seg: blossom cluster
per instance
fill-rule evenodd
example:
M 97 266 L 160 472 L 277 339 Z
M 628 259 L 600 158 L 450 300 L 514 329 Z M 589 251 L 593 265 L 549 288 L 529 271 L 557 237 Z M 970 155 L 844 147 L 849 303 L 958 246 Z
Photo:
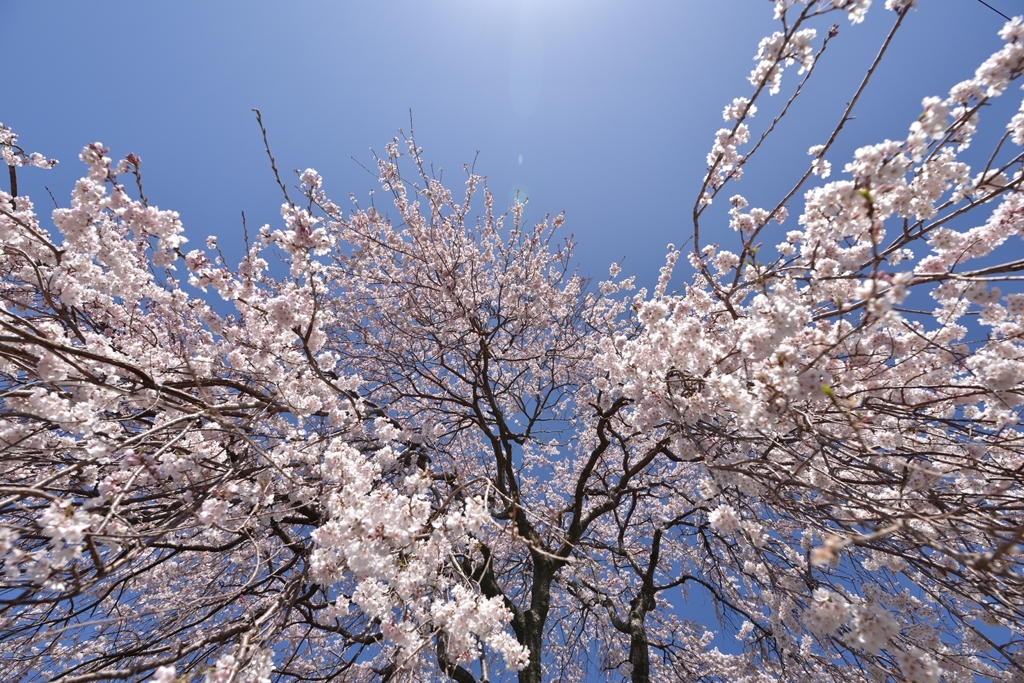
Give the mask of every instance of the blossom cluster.
M 500 600 L 484 599 L 451 557 L 471 551 L 491 519 L 485 488 L 445 504 L 412 453 L 433 437 L 430 425 L 386 419 L 360 396 L 364 380 L 338 365 L 342 354 L 329 341 L 347 311 L 326 304 L 325 293 L 358 283 L 331 281 L 347 271 L 320 261 L 338 238 L 337 225 L 328 231 L 306 210 L 285 204 L 282 230 L 266 229 L 235 270 L 227 267 L 210 237 L 206 250 L 181 251 L 187 241 L 179 215 L 130 197 L 118 177 L 137 168 L 138 158 L 114 162 L 97 142 L 80 153 L 88 173 L 75 184 L 70 206 L 52 212 L 61 240 L 52 242 L 27 198 L 0 192 L 0 266 L 3 270 L 0 440 L 5 462 L 0 547 L 5 614 L 0 629 L 13 637 L 4 639 L 5 677 L 29 680 L 73 666 L 114 677 L 118 657 L 163 682 L 203 670 L 205 681 L 270 681 L 281 664 L 277 642 L 324 648 L 303 666 L 368 669 L 384 658 L 412 671 L 423 665 L 422 641 L 446 632 L 453 661 L 461 662 L 485 645 L 514 671 L 525 666 L 529 651 L 506 632 L 511 615 Z M 64 649 L 94 627 L 75 620 L 77 606 L 108 616 L 98 623 L 136 628 L 120 605 L 148 618 L 150 644 L 99 637 L 70 655 Z M 350 633 L 379 624 L 374 656 L 352 658 Z M 41 618 L 59 626 L 71 639 L 45 644 L 21 626 Z M 189 286 L 214 289 L 235 310 L 224 315 L 179 281 L 182 264 Z M 276 247 L 287 256 L 289 276 L 272 278 L 263 251 Z M 319 176 L 309 169 L 301 178 L 310 193 L 319 192 Z M 510 277 L 538 292 L 537 282 L 521 271 Z M 179 654 L 168 659 L 164 639 L 172 632 Z M 287 614 L 306 613 L 308 635 Z M 5 155 L 14 148 L 14 135 L 3 129 Z M 47 614 L 37 606 L 50 602 L 63 606 Z M 535 314 L 550 310 L 550 301 L 537 301 Z
M 803 209 L 772 255 L 760 246 L 773 216 L 786 220 L 785 207 L 751 208 L 743 195 L 732 196 L 727 217 L 739 247 L 701 246 L 690 260 L 697 274 L 677 295 L 660 292 L 634 300 L 639 331 L 606 338 L 596 362 L 604 369 L 603 390 L 631 404 L 629 420 L 639 430 L 665 430 L 675 451 L 696 460 L 694 497 L 703 500 L 707 528 L 725 543 L 737 546 L 735 600 L 772 608 L 764 626 L 783 647 L 811 658 L 838 645 L 898 668 L 909 681 L 936 681 L 978 666 L 997 676 L 1003 663 L 977 664 L 990 648 L 954 624 L 964 617 L 992 619 L 1020 634 L 1020 609 L 995 610 L 994 603 L 1021 590 L 1020 516 L 1014 507 L 1024 494 L 1018 413 L 1024 405 L 1024 319 L 1015 282 L 1021 263 L 1008 254 L 1009 243 L 1024 237 L 1022 150 L 998 149 L 973 170 L 966 159 L 985 105 L 1021 76 L 1022 19 L 1012 19 L 999 34 L 1005 45 L 945 97 L 927 97 L 906 138 L 860 147 L 843 169 L 843 177 L 803 192 Z M 813 34 L 792 30 L 762 40 L 751 82 L 777 91 L 782 67 L 794 61 L 811 68 Z M 752 134 L 742 120 L 757 94 L 726 108 L 725 118 L 739 121 L 734 129 L 720 131 L 707 160 L 717 175 L 704 186 L 714 192 L 737 180 L 742 146 Z M 930 597 L 908 608 L 883 597 L 893 572 L 909 578 Z M 808 176 L 830 177 L 825 145 L 815 145 Z M 835 576 L 840 589 L 827 589 L 801 578 L 810 567 Z M 746 527 L 754 519 L 778 530 L 759 547 Z M 1007 137 L 1018 146 L 1023 139 L 1019 112 L 1007 124 Z M 869 3 L 833 3 L 858 22 Z M 698 221 L 709 204 L 703 195 L 694 205 Z M 1009 574 L 987 575 L 993 558 Z M 779 17 L 801 3 L 776 3 Z M 790 575 L 767 551 L 787 559 Z M 909 3 L 888 3 L 896 12 L 907 12 Z M 769 583 L 763 570 L 767 563 L 777 572 Z M 1004 510 L 1005 522 L 994 522 L 993 509 Z

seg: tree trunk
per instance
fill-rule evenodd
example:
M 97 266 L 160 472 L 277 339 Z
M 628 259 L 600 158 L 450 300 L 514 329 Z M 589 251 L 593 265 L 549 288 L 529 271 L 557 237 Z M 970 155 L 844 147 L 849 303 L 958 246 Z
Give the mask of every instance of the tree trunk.
M 534 570 L 530 608 L 523 613 L 523 627 L 519 642 L 529 649 L 529 664 L 517 674 L 519 683 L 542 683 L 542 660 L 544 629 L 550 606 L 550 589 L 554 576 L 561 564 L 553 562 L 549 557 L 533 552 Z
M 648 642 L 644 622 L 645 613 L 641 612 L 640 614 L 631 614 L 629 625 L 630 635 L 630 661 L 632 666 L 631 679 L 632 683 L 650 683 L 650 666 Z
M 648 613 L 654 610 L 656 606 L 653 584 L 647 580 L 639 593 L 632 601 L 628 624 L 628 629 L 630 637 L 630 660 L 632 668 L 631 677 L 631 683 L 650 683 L 650 669 L 649 646 L 645 625 L 645 620 Z M 659 535 L 656 540 L 661 540 Z M 654 557 L 656 562 L 656 553 Z

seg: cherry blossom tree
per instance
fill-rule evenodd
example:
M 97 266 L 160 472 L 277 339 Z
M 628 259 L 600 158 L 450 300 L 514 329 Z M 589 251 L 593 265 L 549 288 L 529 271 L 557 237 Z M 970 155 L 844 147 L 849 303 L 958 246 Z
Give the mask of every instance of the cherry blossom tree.
M 21 681 L 446 681 L 546 680 L 717 681 L 1024 681 L 1024 442 L 1018 423 L 1024 395 L 1024 293 L 1013 238 L 1024 233 L 1024 106 L 973 169 L 968 150 L 988 105 L 1024 73 L 1024 20 L 1014 19 L 999 33 L 1005 45 L 945 97 L 928 97 L 905 139 L 861 147 L 833 182 L 828 155 L 913 2 L 887 0 L 894 26 L 830 136 L 812 143 L 807 170 L 771 208 L 752 207 L 741 194 L 723 195 L 796 101 L 837 31 L 833 15 L 861 22 L 870 0 L 776 1 L 777 32 L 760 42 L 749 93 L 727 104 L 694 205 L 688 274 L 675 273 L 682 250 L 671 245 L 656 287 L 637 291 L 616 265 L 595 287 L 576 273 L 560 215 L 529 226 L 519 201 L 503 214 L 473 168 L 456 194 L 430 172 L 411 132 L 392 139 L 376 162 L 386 207 L 334 204 L 311 168 L 290 188 L 280 177 L 257 111 L 272 172 L 283 194 L 282 222 L 246 236 L 242 262 L 230 267 L 213 238 L 190 250 L 177 214 L 149 205 L 136 155 L 115 162 L 98 142 L 80 154 L 87 171 L 48 228 L 17 187 L 17 168 L 56 163 L 21 149 L 12 130 L 0 126 L 10 192 L 0 192 L 0 635 L 0 674 Z M 758 101 L 782 92 L 784 71 L 799 70 L 779 114 L 755 134 Z M 687 611 L 688 600 L 709 602 L 717 620 Z M 736 637 L 734 648 L 715 643 L 715 631 Z

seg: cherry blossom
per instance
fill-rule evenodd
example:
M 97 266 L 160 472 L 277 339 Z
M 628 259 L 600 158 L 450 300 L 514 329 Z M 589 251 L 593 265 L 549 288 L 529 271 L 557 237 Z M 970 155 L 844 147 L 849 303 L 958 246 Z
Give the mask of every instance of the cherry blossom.
M 904 139 L 864 141 L 844 164 L 833 147 L 869 78 L 860 84 L 831 135 L 792 152 L 806 167 L 773 204 L 733 188 L 839 33 L 830 15 L 861 23 L 871 2 L 776 0 L 777 29 L 757 46 L 750 91 L 726 104 L 693 205 L 693 241 L 672 245 L 650 291 L 612 263 L 607 280 L 591 285 L 576 272 L 562 214 L 527 223 L 521 201 L 502 213 L 483 178 L 467 168 L 458 189 L 435 177 L 411 131 L 389 140 L 375 163 L 381 190 L 369 205 L 334 203 L 316 169 L 297 171 L 294 189 L 278 176 L 261 116 L 256 117 L 283 200 L 279 217 L 253 232 L 239 263 L 231 266 L 217 247 L 227 236 L 196 237 L 176 212 L 156 207 L 141 191 L 141 159 L 130 153 L 118 162 L 100 142 L 82 148 L 83 176 L 47 224 L 17 188 L 15 168 L 53 166 L 0 125 L 0 151 L 10 170 L 10 192 L 0 191 L 0 453 L 0 670 L 5 680 L 182 682 L 587 680 L 830 681 L 1009 681 L 1021 678 L 1020 642 L 1024 621 L 1024 457 L 1019 411 L 1024 407 L 1024 263 L 1014 255 L 1024 231 L 1022 113 L 991 123 L 991 103 L 1024 75 L 1024 22 L 1014 18 L 999 34 L 1004 45 L 947 95 L 926 96 Z M 911 13 L 914 2 L 887 0 L 893 26 L 877 59 Z M 777 120 L 753 119 L 763 98 L 791 92 Z M 1003 132 L 994 149 L 979 150 L 983 124 Z M 687 608 L 691 601 L 710 604 L 717 618 L 703 618 Z

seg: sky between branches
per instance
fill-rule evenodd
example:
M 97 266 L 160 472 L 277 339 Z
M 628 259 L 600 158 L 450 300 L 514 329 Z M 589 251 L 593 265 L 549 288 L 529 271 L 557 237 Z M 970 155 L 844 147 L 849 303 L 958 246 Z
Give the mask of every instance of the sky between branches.
M 84 143 L 102 141 L 116 158 L 132 152 L 140 156 L 150 202 L 179 211 L 193 246 L 214 233 L 231 260 L 241 253 L 241 209 L 254 227 L 279 224 L 280 195 L 270 173 L 251 108 L 260 107 L 281 170 L 315 167 L 337 202 L 351 192 L 364 202 L 377 181 L 353 159 L 372 167 L 371 147 L 379 151 L 413 113 L 419 144 L 455 187 L 463 182 L 462 164 L 474 161 L 501 203 L 509 203 L 517 188 L 530 199 L 527 218 L 566 211 L 566 229 L 576 234 L 582 273 L 601 278 L 612 260 L 644 284 L 653 283 L 667 243 L 683 244 L 690 233 L 689 214 L 724 104 L 751 91 L 747 80 L 758 40 L 773 30 L 771 5 L 761 0 L 506 0 L 272 3 L 268 2 L 84 3 L 3 1 L 0 6 L 10 83 L 0 104 L 0 120 L 19 133 L 22 145 L 63 162 L 53 171 L 24 170 L 18 184 L 45 214 L 49 203 L 43 184 L 66 206 L 73 181 L 84 172 L 76 157 Z M 998 47 L 1002 17 L 976 0 L 920 0 L 830 159 L 839 172 L 855 147 L 905 135 L 925 96 L 943 95 Z M 807 167 L 806 148 L 824 141 L 889 27 L 892 14 L 877 10 L 857 27 L 843 21 L 805 97 L 735 190 L 768 205 Z M 1008 15 L 1024 13 L 1022 0 L 991 0 L 989 4 Z M 752 123 L 765 125 L 772 112 L 764 109 Z M 1016 110 L 1015 97 L 999 104 Z

